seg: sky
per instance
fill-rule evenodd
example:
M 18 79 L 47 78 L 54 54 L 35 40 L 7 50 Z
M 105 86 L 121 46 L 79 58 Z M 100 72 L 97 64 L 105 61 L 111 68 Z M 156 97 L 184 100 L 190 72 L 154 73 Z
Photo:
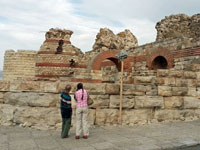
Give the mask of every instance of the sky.
M 116 34 L 125 30 L 128 29 L 135 35 L 138 40 L 139 45 L 155 41 L 156 37 L 156 31 L 155 26 L 157 22 L 169 15 L 183 13 L 191 16 L 200 12 L 200 0 L 0 0 L 0 70 L 3 70 L 3 61 L 5 50 L 34 50 L 38 51 L 45 38 L 45 33 L 51 28 L 58 28 L 72 30 L 73 32 L 71 39 L 72 44 L 79 48 L 84 52 L 91 50 L 95 40 L 96 36 L 101 28 L 109 28 Z

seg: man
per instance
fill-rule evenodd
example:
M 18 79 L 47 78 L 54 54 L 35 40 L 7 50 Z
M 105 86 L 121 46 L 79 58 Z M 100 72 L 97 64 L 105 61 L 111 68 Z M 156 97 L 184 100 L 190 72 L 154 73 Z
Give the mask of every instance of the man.
M 71 95 L 70 97 L 69 93 L 71 89 L 71 86 L 70 85 L 66 85 L 65 89 L 61 92 L 60 99 L 61 97 L 60 101 L 60 105 L 62 120 L 62 125 L 61 138 L 67 138 L 68 136 L 68 135 L 71 125 L 72 110 L 71 103 Z

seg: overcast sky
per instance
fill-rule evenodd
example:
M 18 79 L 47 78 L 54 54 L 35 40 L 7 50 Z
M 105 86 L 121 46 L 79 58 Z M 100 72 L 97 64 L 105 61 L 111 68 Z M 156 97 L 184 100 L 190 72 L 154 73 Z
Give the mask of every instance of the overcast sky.
M 91 50 L 95 41 L 96 35 L 99 31 L 100 28 L 106 27 L 117 33 L 125 30 L 126 29 L 130 29 L 132 33 L 136 36 L 140 45 L 155 41 L 156 35 L 155 24 L 165 17 L 174 14 L 184 13 L 190 16 L 194 14 L 200 13 L 200 0 L 0 0 L 0 70 L 3 70 L 3 59 L 5 50 L 12 49 L 16 51 L 20 49 L 27 50 L 39 50 L 39 49 L 45 38 L 45 32 L 52 28 L 63 28 L 71 30 L 75 33 L 71 37 L 72 44 L 81 49 L 83 52 Z

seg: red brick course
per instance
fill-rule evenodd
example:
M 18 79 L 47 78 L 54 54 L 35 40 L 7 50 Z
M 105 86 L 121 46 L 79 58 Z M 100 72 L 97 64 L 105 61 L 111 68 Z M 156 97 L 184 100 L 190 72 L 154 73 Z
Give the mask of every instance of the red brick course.
M 71 79 L 71 82 L 77 82 L 90 83 L 102 83 L 102 81 L 101 80 L 91 79 L 78 79 L 75 78 Z
M 172 53 L 174 57 L 175 58 L 186 57 L 191 56 L 195 56 L 200 55 L 200 47 L 196 47 L 194 48 L 193 47 L 189 48 L 183 49 L 172 51 Z
M 70 67 L 70 64 L 56 63 L 36 63 L 36 66 L 39 67 L 39 66 L 42 67 L 40 66 L 51 67 Z M 87 68 L 87 66 L 85 65 L 76 65 L 72 67 L 70 68 Z

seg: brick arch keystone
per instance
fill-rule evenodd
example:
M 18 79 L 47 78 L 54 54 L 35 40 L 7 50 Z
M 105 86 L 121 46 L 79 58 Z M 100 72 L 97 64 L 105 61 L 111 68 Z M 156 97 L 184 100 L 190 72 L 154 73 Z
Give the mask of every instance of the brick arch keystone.
M 147 66 L 149 70 L 153 69 L 153 62 L 156 57 L 161 56 L 165 58 L 168 64 L 168 68 L 173 68 L 174 66 L 174 57 L 172 53 L 169 53 L 171 52 L 167 49 L 162 48 L 158 48 L 156 51 L 148 56 L 147 60 L 146 64 L 147 62 Z

